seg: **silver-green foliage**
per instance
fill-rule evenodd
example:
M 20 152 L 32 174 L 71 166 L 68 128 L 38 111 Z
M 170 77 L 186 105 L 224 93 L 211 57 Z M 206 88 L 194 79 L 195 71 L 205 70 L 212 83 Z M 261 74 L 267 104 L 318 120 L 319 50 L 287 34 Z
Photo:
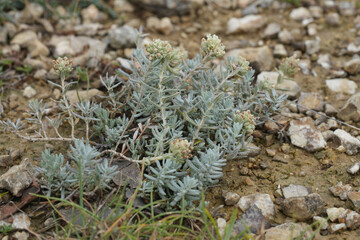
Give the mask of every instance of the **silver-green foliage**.
M 143 195 L 147 196 L 151 191 L 155 192 L 171 206 L 179 205 L 192 206 L 194 200 L 199 200 L 202 192 L 209 186 L 216 184 L 222 176 L 222 169 L 226 163 L 226 159 L 234 159 L 248 156 L 248 149 L 247 144 L 252 140 L 248 126 L 244 127 L 245 122 L 236 120 L 236 113 L 247 111 L 253 115 L 256 123 L 260 123 L 270 118 L 271 114 L 278 110 L 282 102 L 286 99 L 285 95 L 280 96 L 272 89 L 265 89 L 260 85 L 254 83 L 254 72 L 243 58 L 227 58 L 222 66 L 212 66 L 211 60 L 223 53 L 221 49 L 214 54 L 215 45 L 220 43 L 215 41 L 211 46 L 211 50 L 207 51 L 203 40 L 201 52 L 193 59 L 185 59 L 178 61 L 181 56 L 179 50 L 171 47 L 167 42 L 156 40 L 156 47 L 146 47 L 151 51 L 149 57 L 141 46 L 135 50 L 130 64 L 132 73 L 121 72 L 128 79 L 123 84 L 123 88 L 128 90 L 131 96 L 127 101 L 127 108 L 132 110 L 134 119 L 137 123 L 151 122 L 151 128 L 144 137 L 137 139 L 137 147 L 131 139 L 127 141 L 133 144 L 129 149 L 133 159 L 138 160 L 163 156 L 164 160 L 156 161 L 156 165 L 148 167 L 142 187 Z M 170 150 L 171 143 L 179 139 L 186 140 L 191 143 L 192 157 L 188 157 L 183 163 L 175 161 Z
M 42 158 L 40 165 L 37 169 L 42 175 L 42 186 L 46 191 L 47 195 L 60 193 L 61 197 L 63 198 L 70 192 L 79 187 L 79 179 L 80 177 L 85 192 L 94 192 L 99 189 L 100 190 L 111 187 L 108 185 L 114 175 L 118 173 L 116 166 L 109 166 L 108 159 L 98 158 L 100 153 L 88 143 L 86 143 L 82 140 L 75 140 L 74 145 L 69 147 L 72 149 L 68 153 L 69 161 L 65 163 L 63 154 L 51 154 L 47 148 L 42 154 Z

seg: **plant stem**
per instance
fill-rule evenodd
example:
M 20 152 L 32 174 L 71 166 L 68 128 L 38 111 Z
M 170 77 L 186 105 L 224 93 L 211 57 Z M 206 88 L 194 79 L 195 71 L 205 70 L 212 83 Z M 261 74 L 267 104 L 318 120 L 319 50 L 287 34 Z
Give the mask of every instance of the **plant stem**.
M 72 139 L 75 139 L 74 135 L 75 129 L 75 127 L 73 115 L 71 111 L 69 103 L 66 97 L 66 92 L 65 81 L 66 77 L 64 72 L 61 73 L 62 95 L 64 104 L 68 111 L 69 116 L 71 123 L 71 135 Z

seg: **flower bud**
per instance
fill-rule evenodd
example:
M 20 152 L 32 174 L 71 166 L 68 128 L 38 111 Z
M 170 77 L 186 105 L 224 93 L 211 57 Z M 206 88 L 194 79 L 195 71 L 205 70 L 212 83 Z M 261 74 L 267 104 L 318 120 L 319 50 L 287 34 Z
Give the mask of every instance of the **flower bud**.
M 62 57 L 60 57 L 56 59 L 58 60 L 53 60 L 53 68 L 54 68 L 56 73 L 60 75 L 63 74 L 67 75 L 73 70 L 72 65 L 72 61 L 67 58 L 67 57 L 60 58 Z
M 290 77 L 294 77 L 295 75 L 299 70 L 299 65 L 298 67 L 299 62 L 299 59 L 296 59 L 293 55 L 292 57 L 286 58 L 283 60 L 279 67 L 279 70 L 286 76 Z
M 252 134 L 255 129 L 256 121 L 255 123 L 255 118 L 251 113 L 249 110 L 241 112 L 241 114 L 239 110 L 237 110 L 234 115 L 234 122 L 244 123 L 243 124 L 243 128 L 244 128 L 246 133 L 248 134 Z
M 188 159 L 192 157 L 192 155 L 191 153 L 193 149 L 190 144 L 186 139 L 176 139 L 170 143 L 170 147 L 169 152 L 173 154 L 173 160 L 174 160 L 180 163 L 183 163 L 185 159 Z
M 206 37 L 206 39 L 204 38 L 202 39 L 201 44 L 201 49 L 205 54 L 211 56 L 209 57 L 217 58 L 223 56 L 225 53 L 225 47 L 221 42 L 221 41 L 216 34 L 212 35 L 208 34 Z

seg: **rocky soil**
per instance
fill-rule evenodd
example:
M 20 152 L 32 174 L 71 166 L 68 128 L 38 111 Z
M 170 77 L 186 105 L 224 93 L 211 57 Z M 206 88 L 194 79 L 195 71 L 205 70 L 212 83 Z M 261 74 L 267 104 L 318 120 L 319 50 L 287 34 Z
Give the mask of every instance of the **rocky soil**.
M 0 25 L 0 35 L 2 96 L 0 112 L 2 119 L 27 118 L 28 99 L 44 99 L 50 109 L 49 115 L 57 113 L 52 99 L 58 99 L 61 93 L 46 81 L 55 80 L 57 76 L 51 66 L 53 59 L 59 56 L 72 56 L 74 65 L 88 68 L 91 81 L 89 98 L 95 98 L 103 94 L 99 78 L 107 73 L 112 74 L 120 66 L 126 67 L 127 61 L 131 56 L 136 38 L 136 29 L 143 25 L 143 32 L 151 34 L 143 41 L 160 38 L 186 50 L 191 58 L 198 51 L 201 38 L 208 33 L 214 33 L 220 36 L 226 47 L 227 56 L 242 56 L 249 60 L 257 75 L 257 81 L 269 80 L 278 92 L 288 94 L 289 98 L 279 114 L 272 120 L 259 125 L 253 135 L 256 147 L 249 158 L 229 161 L 224 171 L 224 176 L 219 185 L 208 190 L 207 199 L 214 208 L 224 205 L 218 212 L 217 225 L 223 230 L 234 208 L 240 210 L 233 233 L 240 233 L 249 225 L 251 232 L 267 240 L 287 240 L 301 235 L 307 240 L 315 234 L 315 239 L 360 239 L 360 79 L 360 9 L 357 1 L 303 0 L 298 6 L 291 1 L 271 0 L 236 0 L 193 1 L 185 15 L 179 10 L 165 11 L 171 16 L 165 16 L 162 8 L 158 7 L 143 9 L 124 0 L 114 0 L 106 3 L 118 14 L 116 18 L 92 5 L 81 10 L 79 16 L 71 17 L 64 7 L 45 9 L 40 5 L 31 2 L 28 9 L 7 12 L 12 20 Z M 51 225 L 44 211 L 37 211 L 39 204 L 30 200 L 27 191 L 38 192 L 33 166 L 38 164 L 41 152 L 45 147 L 61 152 L 67 152 L 67 143 L 28 142 L 13 135 L 0 132 L 0 189 L 8 193 L 1 195 L 0 225 L 11 222 L 15 231 L 12 237 L 16 239 L 27 239 L 29 235 L 28 228 L 40 233 L 47 231 Z M 298 57 L 300 72 L 296 74 L 295 79 L 277 83 L 278 75 L 276 68 L 284 57 Z M 11 200 L 23 209 L 7 219 Z M 68 97 L 72 103 L 77 101 L 76 91 L 68 91 Z M 28 74 L 18 67 L 31 66 L 32 71 Z M 5 59 L 13 61 L 10 65 L 6 65 Z M 86 82 L 79 85 L 86 90 Z M 78 78 L 75 72 L 73 78 Z

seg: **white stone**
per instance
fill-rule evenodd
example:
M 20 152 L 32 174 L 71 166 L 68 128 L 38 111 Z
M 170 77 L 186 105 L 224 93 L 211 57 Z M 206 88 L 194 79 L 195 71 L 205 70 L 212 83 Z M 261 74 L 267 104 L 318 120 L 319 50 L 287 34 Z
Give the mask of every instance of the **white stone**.
M 345 63 L 344 67 L 345 71 L 349 73 L 349 74 L 353 74 L 354 75 L 358 73 L 359 73 L 360 69 L 360 60 L 359 58 L 355 58 Z
M 114 28 L 110 29 L 109 33 L 110 45 L 114 48 L 123 48 L 135 46 L 136 41 L 137 37 L 137 33 L 136 29 L 126 25 L 119 28 Z
M 26 47 L 32 43 L 33 41 L 37 40 L 37 36 L 35 32 L 29 30 L 27 31 L 26 31 L 19 33 L 11 40 L 11 44 L 17 44 L 21 46 L 22 47 Z
M 360 169 L 360 165 L 358 162 L 356 163 L 347 170 L 348 173 L 353 174 L 357 173 Z
M 170 18 L 166 17 L 164 19 L 163 17 L 160 21 L 159 27 L 157 29 L 159 32 L 165 35 L 169 35 L 173 30 L 173 26 L 171 22 Z
M 338 224 L 330 224 L 329 228 L 329 232 L 332 233 L 338 232 L 338 231 L 342 230 L 346 230 L 346 226 L 345 223 L 340 223 Z
M 312 16 L 308 9 L 307 9 L 303 7 L 298 7 L 300 8 L 293 9 L 291 13 L 290 14 L 290 18 L 297 21 L 302 21 L 306 19 L 311 18 Z
M 80 99 L 83 100 L 90 100 L 96 96 L 103 96 L 104 94 L 103 92 L 97 89 L 90 89 L 89 91 L 83 90 L 78 91 L 78 92 L 75 90 L 71 90 L 66 92 L 66 95 L 70 102 L 70 103 L 75 104 L 73 103 L 79 102 L 78 96 L 79 94 Z
M 280 41 L 281 42 L 285 44 L 288 44 L 294 41 L 294 37 L 293 36 L 289 31 L 285 29 L 286 30 L 281 31 L 278 35 L 278 37 Z
M 30 226 L 30 218 L 24 213 L 18 213 L 13 216 L 13 221 L 12 226 L 13 228 L 18 230 L 23 229 L 28 229 Z
M 350 43 L 347 47 L 347 50 L 351 53 L 356 53 L 360 52 L 360 46 L 355 45 L 354 43 Z
M 341 129 L 337 129 L 334 133 L 335 137 L 346 150 L 346 153 L 350 155 L 354 155 L 359 152 L 360 146 L 360 141 L 356 138 L 352 136 L 348 133 L 345 131 Z
M 36 71 L 34 75 L 34 78 L 37 79 L 42 79 L 44 80 L 46 78 L 47 72 L 45 69 L 40 69 Z
M 229 34 L 241 32 L 253 32 L 261 28 L 265 25 L 266 21 L 262 15 L 249 15 L 242 18 L 230 18 L 227 24 L 227 33 Z
M 30 86 L 28 86 L 24 89 L 23 96 L 24 96 L 28 98 L 31 98 L 37 94 L 35 93 L 37 93 L 35 89 Z
M 21 163 L 20 165 L 16 165 L 12 167 L 5 173 L 0 176 L 0 189 L 6 189 L 10 191 L 14 196 L 18 196 L 18 197 L 22 195 L 22 190 L 30 186 L 33 181 L 33 180 L 38 174 L 35 172 L 31 163 L 28 159 L 24 159 Z
M 274 48 L 274 56 L 279 57 L 287 57 L 288 54 L 286 48 L 285 49 L 284 45 L 280 44 L 276 44 Z
M 257 193 L 249 195 L 240 198 L 239 203 L 238 201 L 237 206 L 243 211 L 245 211 L 252 206 L 255 205 L 259 208 L 264 216 L 268 219 L 274 219 L 275 215 L 275 207 L 273 203 L 269 194 Z
M 222 237 L 224 236 L 226 228 L 226 220 L 223 218 L 218 218 L 217 221 L 216 221 L 219 232 Z
M 353 120 L 352 121 L 356 122 L 360 121 L 360 92 L 353 95 L 348 99 L 343 108 L 341 108 L 337 116 L 342 120 L 345 121 Z
M 13 236 L 12 235 L 13 239 L 18 240 L 27 240 L 29 237 L 29 233 L 28 233 L 24 231 L 20 231 L 16 232 Z
M 306 49 L 306 53 L 310 55 L 317 53 L 320 49 L 320 40 L 318 39 L 314 40 L 306 40 L 305 43 Z
M 273 69 L 274 61 L 273 55 L 271 49 L 267 46 L 262 46 L 264 47 L 260 47 L 254 48 L 252 47 L 240 49 L 234 49 L 226 53 L 225 57 L 231 56 L 232 57 L 236 57 L 240 56 L 244 57 L 247 61 L 251 62 L 255 62 L 258 64 L 260 72 L 261 71 L 266 71 L 271 70 Z
M 25 31 L 18 34 L 12 39 L 11 44 L 17 44 L 21 46 L 21 47 L 25 47 L 28 49 L 30 57 L 41 56 L 46 56 L 49 54 L 49 50 L 43 43 L 39 41 L 35 32 L 28 30 L 29 31 Z
M 329 219 L 333 222 L 335 222 L 339 217 L 340 216 L 347 210 L 343 208 L 337 208 L 333 207 L 335 208 L 330 208 L 326 209 L 327 214 Z
M 281 28 L 280 24 L 276 23 L 272 23 L 268 24 L 265 30 L 264 31 L 263 37 L 264 35 L 265 39 L 267 37 L 273 37 L 275 36 L 280 32 Z
M 240 197 L 237 193 L 231 192 L 227 192 L 223 193 L 223 196 L 225 200 L 225 204 L 229 206 L 235 205 L 238 201 L 239 201 Z
M 311 119 L 309 118 L 302 118 L 298 120 L 292 120 L 290 123 L 290 127 L 288 131 L 291 141 L 292 144 L 298 147 L 303 148 L 308 151 L 311 152 L 318 151 L 325 148 L 327 144 L 322 135 L 321 132 L 316 129 Z
M 329 70 L 331 68 L 331 64 L 330 55 L 328 54 L 320 54 L 318 58 L 317 63 L 325 69 Z
M 344 78 L 336 78 L 338 79 L 334 79 L 326 80 L 326 84 L 327 90 L 328 90 L 332 93 L 352 94 L 355 94 L 357 90 L 357 85 L 354 81 Z
M 329 225 L 327 219 L 317 216 L 314 216 L 313 219 L 316 223 L 317 221 L 317 226 L 321 227 L 320 228 L 320 229 L 325 230 L 327 229 Z
M 289 99 L 292 99 L 298 97 L 301 91 L 301 87 L 295 81 L 289 80 L 286 79 L 278 83 L 279 72 L 275 72 L 263 71 L 257 76 L 257 80 L 260 84 L 260 82 L 268 81 L 272 87 L 273 86 L 274 86 L 278 94 L 284 94 L 288 95 Z
M 311 192 L 304 186 L 300 185 L 290 184 L 289 186 L 282 188 L 283 195 L 286 200 L 286 198 L 297 197 L 301 197 L 309 195 Z

